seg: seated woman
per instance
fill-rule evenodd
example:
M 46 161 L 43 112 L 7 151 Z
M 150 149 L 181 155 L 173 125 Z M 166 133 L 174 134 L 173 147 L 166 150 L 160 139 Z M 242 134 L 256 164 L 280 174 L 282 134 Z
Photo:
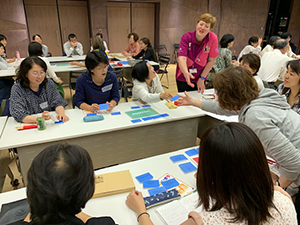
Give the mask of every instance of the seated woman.
M 48 48 L 47 46 L 43 44 L 41 35 L 37 34 L 34 34 L 32 38 L 32 40 L 41 44 L 42 46 L 42 50 L 43 54 L 42 55 L 43 57 L 47 57 L 48 55 Z
M 93 164 L 88 152 L 80 146 L 65 144 L 58 144 L 47 147 L 34 158 L 28 172 L 27 196 L 30 208 L 30 212 L 23 222 L 14 223 L 14 225 L 29 224 L 35 224 L 40 225 L 47 224 L 51 224 L 68 225 L 66 224 L 79 225 L 87 224 L 90 225 L 116 225 L 111 217 L 92 217 L 82 212 L 87 202 L 93 195 L 95 186 Z
M 140 58 L 144 60 L 154 61 L 157 62 L 157 58 L 154 50 L 151 44 L 149 39 L 145 37 L 141 39 L 140 40 L 140 45 L 142 50 L 136 55 L 132 57 L 135 59 L 140 59 Z
M 160 80 L 158 76 L 155 72 L 153 68 L 148 62 L 143 61 L 138 63 L 134 66 L 132 73 L 133 82 L 132 99 L 134 101 L 139 101 L 144 104 L 150 103 L 157 102 L 161 100 L 167 100 L 172 97 L 172 95 L 164 91 L 161 84 Z
M 236 224 L 284 224 L 297 225 L 296 212 L 291 197 L 281 188 L 273 184 L 263 146 L 253 131 L 245 125 L 240 123 L 223 123 L 207 130 L 202 138 L 199 153 L 199 163 L 197 172 L 195 176 L 197 180 L 197 187 L 199 199 L 199 205 L 203 205 L 203 211 L 198 214 L 197 212 L 190 212 L 189 217 L 182 225 L 203 224 L 208 224 L 212 225 L 221 224 L 225 225 Z M 153 224 L 147 214 L 145 208 L 144 201 L 140 192 L 132 191 L 127 198 L 126 204 L 139 215 L 140 224 Z
M 261 46 L 262 38 L 259 38 L 255 36 L 252 36 L 248 41 L 248 45 L 244 47 L 242 51 L 240 53 L 238 57 L 238 62 L 242 56 L 249 53 L 253 53 L 258 55 L 259 57 L 261 50 Z
M 261 79 L 258 75 L 257 77 L 257 73 L 261 65 L 260 58 L 258 55 L 251 53 L 250 53 L 243 55 L 240 59 L 240 66 L 249 71 L 253 76 L 256 81 L 258 86 L 258 90 L 260 91 L 266 87 L 269 87 L 269 84 L 266 82 L 261 80 Z
M 279 85 L 278 90 L 279 94 L 284 94 L 286 97 L 287 101 L 293 110 L 299 114 L 300 116 L 300 60 L 298 59 L 296 60 L 292 60 L 287 63 L 287 71 L 285 75 L 284 76 L 284 80 L 283 84 Z
M 109 111 L 118 104 L 120 99 L 119 90 L 118 80 L 115 74 L 109 71 L 108 70 L 108 60 L 105 54 L 99 51 L 93 51 L 88 53 L 85 60 L 85 66 L 89 70 L 80 75 L 76 82 L 76 91 L 74 97 L 74 102 L 77 107 L 85 110 L 95 112 L 99 110 L 99 104 L 105 103 L 109 102 L 109 108 L 106 110 Z
M 42 117 L 46 119 L 46 120 L 50 119 L 49 112 L 55 110 L 57 114 L 57 118 L 65 122 L 69 120 L 69 119 L 65 114 L 64 108 L 67 104 L 63 99 L 59 93 L 51 79 L 47 79 L 45 75 L 47 70 L 47 65 L 43 60 L 35 56 L 25 58 L 22 62 L 20 66 L 17 70 L 17 77 L 16 82 L 13 86 L 11 91 L 10 102 L 10 114 L 14 117 L 16 121 L 26 123 L 32 123 L 36 122 L 37 116 L 32 116 L 32 114 L 42 113 Z
M 139 36 L 135 33 L 129 33 L 127 37 L 129 41 L 129 43 L 127 47 L 122 53 L 123 55 L 128 56 L 134 56 L 138 54 L 141 50 L 141 48 L 138 42 L 137 42 L 139 38 Z

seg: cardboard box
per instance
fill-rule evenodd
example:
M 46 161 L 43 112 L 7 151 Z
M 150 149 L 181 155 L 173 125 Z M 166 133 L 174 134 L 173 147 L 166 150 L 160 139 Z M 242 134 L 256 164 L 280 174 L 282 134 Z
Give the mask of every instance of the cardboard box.
M 124 170 L 126 171 L 121 171 L 110 173 L 98 175 L 95 176 L 95 190 L 94 194 L 92 198 L 96 198 L 106 196 L 122 193 L 129 192 L 135 189 L 135 186 L 130 173 L 129 170 Z

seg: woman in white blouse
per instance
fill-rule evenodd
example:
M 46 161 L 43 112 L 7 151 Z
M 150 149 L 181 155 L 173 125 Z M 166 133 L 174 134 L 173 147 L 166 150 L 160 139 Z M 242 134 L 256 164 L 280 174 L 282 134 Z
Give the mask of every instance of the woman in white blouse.
M 252 36 L 248 41 L 248 45 L 246 45 L 240 53 L 238 57 L 238 62 L 240 58 L 244 55 L 249 53 L 253 53 L 259 55 L 260 57 L 261 48 L 262 38 L 259 38 L 255 36 Z

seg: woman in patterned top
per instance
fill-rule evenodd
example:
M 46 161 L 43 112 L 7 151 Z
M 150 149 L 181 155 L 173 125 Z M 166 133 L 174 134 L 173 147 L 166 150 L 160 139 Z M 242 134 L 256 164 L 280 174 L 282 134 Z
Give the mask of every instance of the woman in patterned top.
M 49 112 L 55 110 L 57 114 L 57 118 L 65 122 L 69 120 L 68 116 L 66 116 L 64 108 L 67 104 L 63 99 L 56 88 L 55 85 L 51 79 L 47 79 L 45 75 L 47 70 L 47 65 L 43 60 L 36 56 L 27 57 L 27 58 L 23 60 L 17 72 L 17 82 L 13 86 L 11 91 L 10 102 L 10 114 L 14 117 L 16 121 L 26 123 L 32 123 L 36 122 L 37 116 L 31 116 L 34 114 L 42 113 L 42 117 L 46 119 L 46 120 L 50 119 Z
M 279 94 L 284 94 L 286 97 L 288 102 L 292 109 L 300 115 L 300 60 L 298 59 L 296 60 L 292 60 L 287 63 L 287 71 L 284 77 L 284 81 L 283 84 L 279 85 L 278 90 Z

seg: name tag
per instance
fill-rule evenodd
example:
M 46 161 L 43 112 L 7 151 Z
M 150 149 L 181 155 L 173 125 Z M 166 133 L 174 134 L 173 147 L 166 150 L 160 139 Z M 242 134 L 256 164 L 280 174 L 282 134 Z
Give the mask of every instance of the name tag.
M 189 68 L 189 72 L 192 73 L 190 74 L 197 73 L 197 68 L 192 68 L 190 70 Z
M 108 91 L 112 89 L 113 84 L 109 84 L 111 85 L 108 85 L 102 88 L 102 92 L 104 92 Z
M 48 102 L 47 101 L 45 102 L 40 104 L 40 106 L 43 110 L 44 109 L 48 107 Z

